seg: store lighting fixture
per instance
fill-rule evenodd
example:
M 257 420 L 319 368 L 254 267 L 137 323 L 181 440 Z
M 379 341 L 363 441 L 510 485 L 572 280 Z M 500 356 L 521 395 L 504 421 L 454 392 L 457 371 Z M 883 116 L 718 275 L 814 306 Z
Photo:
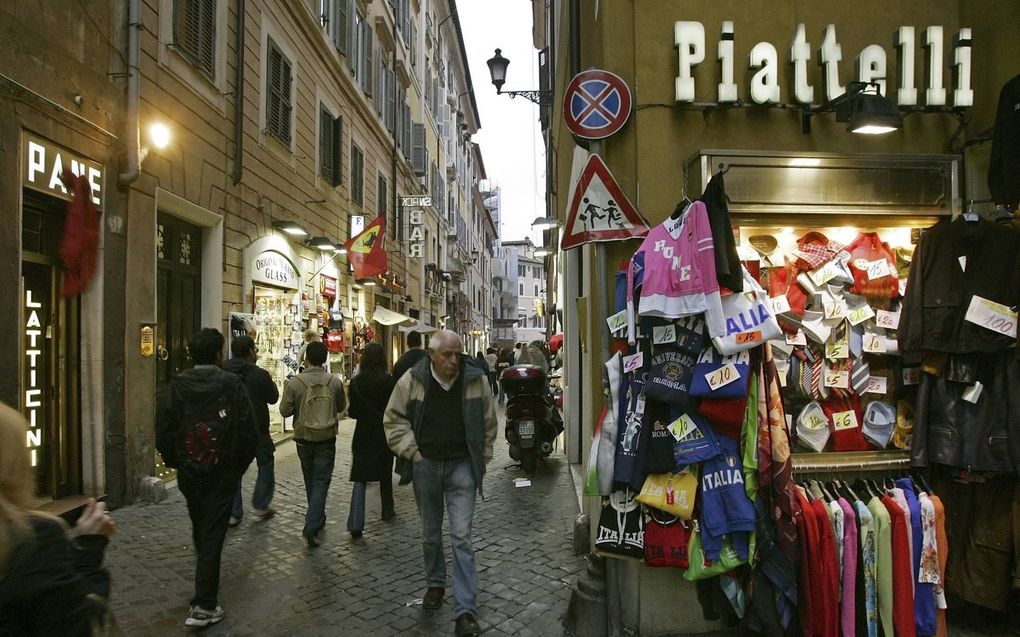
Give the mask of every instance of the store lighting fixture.
M 531 225 L 534 230 L 549 230 L 558 227 L 559 223 L 558 219 L 551 217 L 540 217 L 535 219 Z
M 848 132 L 864 134 L 883 134 L 902 128 L 902 116 L 898 107 L 887 99 L 880 93 L 878 84 L 874 82 L 850 82 L 842 95 L 815 108 L 807 108 L 802 113 L 802 132 L 808 135 L 811 131 L 810 119 L 813 115 L 824 112 L 836 112 L 836 122 L 848 122 Z
M 371 278 L 361 278 L 356 280 L 356 283 L 362 285 L 366 287 L 376 286 L 377 284 L 376 279 L 369 277 Z
M 337 250 L 337 246 L 328 237 L 320 236 L 310 238 L 306 242 L 306 244 L 325 252 L 334 252 Z
M 171 134 L 169 127 L 165 124 L 161 122 L 155 122 L 150 125 L 148 130 L 150 143 L 152 148 L 159 150 L 165 149 L 170 144 Z
M 339 246 L 334 249 L 334 255 L 343 255 L 347 254 L 347 250 L 344 246 Z
M 293 221 L 279 220 L 272 223 L 273 227 L 283 232 L 293 236 L 308 236 L 309 233 L 300 225 Z

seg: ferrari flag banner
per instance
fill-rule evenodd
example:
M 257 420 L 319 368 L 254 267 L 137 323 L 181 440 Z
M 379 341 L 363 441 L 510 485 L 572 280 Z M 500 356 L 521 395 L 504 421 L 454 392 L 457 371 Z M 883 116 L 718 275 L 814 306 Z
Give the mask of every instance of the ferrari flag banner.
M 345 244 L 348 254 L 348 259 L 353 268 L 355 279 L 367 278 L 382 274 L 388 270 L 388 257 L 384 248 L 385 216 L 379 216 L 359 234 L 349 239 Z

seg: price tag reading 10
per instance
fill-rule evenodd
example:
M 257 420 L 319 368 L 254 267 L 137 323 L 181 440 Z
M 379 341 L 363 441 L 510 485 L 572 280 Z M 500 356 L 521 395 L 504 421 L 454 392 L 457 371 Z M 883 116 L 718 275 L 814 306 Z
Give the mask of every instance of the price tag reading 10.
M 715 390 L 739 379 L 739 373 L 733 363 L 729 363 L 718 369 L 705 375 L 706 380 L 711 390 Z

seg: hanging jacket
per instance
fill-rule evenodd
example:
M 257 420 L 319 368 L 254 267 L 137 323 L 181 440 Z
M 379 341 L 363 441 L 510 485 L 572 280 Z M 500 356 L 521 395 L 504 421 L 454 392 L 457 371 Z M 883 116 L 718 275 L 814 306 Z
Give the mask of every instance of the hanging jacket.
M 992 200 L 996 203 L 1020 203 L 1020 133 L 1020 74 L 1005 83 L 1000 93 L 996 114 L 989 167 L 988 184 Z
M 716 274 L 719 285 L 735 292 L 743 292 L 743 279 L 733 229 L 728 210 L 727 198 L 724 187 L 723 172 L 714 174 L 699 200 L 705 204 L 714 244 L 716 248 L 715 253 Z

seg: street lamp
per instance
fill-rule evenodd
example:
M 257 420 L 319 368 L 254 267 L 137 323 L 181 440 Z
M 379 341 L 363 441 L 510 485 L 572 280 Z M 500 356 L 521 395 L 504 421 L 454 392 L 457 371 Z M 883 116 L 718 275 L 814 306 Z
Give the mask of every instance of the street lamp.
M 533 229 L 543 231 L 555 228 L 559 226 L 559 222 L 557 218 L 553 217 L 540 217 L 535 219 L 531 225 Z
M 824 112 L 836 112 L 836 122 L 848 122 L 848 132 L 863 134 L 883 134 L 902 128 L 902 116 L 898 107 L 881 94 L 877 82 L 849 82 L 844 93 L 836 98 L 814 108 L 807 107 L 802 113 L 802 132 L 808 135 L 811 131 L 810 120 L 813 115 Z
M 497 88 L 497 94 L 505 94 L 513 98 L 517 96 L 521 96 L 541 106 L 547 106 L 551 105 L 552 99 L 552 90 L 544 90 L 502 91 L 502 87 L 505 82 L 507 69 L 509 64 L 509 60 L 501 55 L 501 49 L 496 48 L 494 57 L 487 60 L 492 83 Z

